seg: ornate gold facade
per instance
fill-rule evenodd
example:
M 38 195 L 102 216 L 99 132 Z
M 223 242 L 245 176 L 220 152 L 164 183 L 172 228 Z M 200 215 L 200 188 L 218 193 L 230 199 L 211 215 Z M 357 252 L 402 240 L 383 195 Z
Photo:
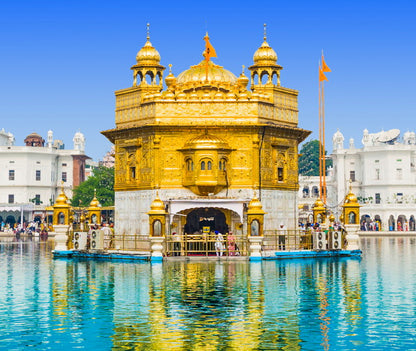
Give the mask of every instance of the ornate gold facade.
M 280 86 L 281 66 L 277 65 L 277 55 L 265 39 L 253 58 L 254 63 L 250 68 L 250 79 L 242 72 L 239 77 L 209 60 L 204 60 L 175 77 L 171 71 L 165 79 L 166 88 L 163 87 L 163 72 L 165 68 L 160 63 L 160 56 L 147 37 L 146 43 L 136 56 L 137 63 L 133 67 L 133 86 L 116 92 L 116 128 L 102 133 L 115 144 L 115 191 L 125 191 L 159 189 L 189 189 L 196 196 L 215 195 L 225 189 L 275 189 L 298 190 L 298 145 L 310 132 L 297 127 L 298 121 L 298 91 Z

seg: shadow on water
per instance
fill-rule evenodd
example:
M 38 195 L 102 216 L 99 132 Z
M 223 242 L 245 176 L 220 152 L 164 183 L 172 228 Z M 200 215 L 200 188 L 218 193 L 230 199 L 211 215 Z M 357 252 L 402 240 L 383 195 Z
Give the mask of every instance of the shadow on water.
M 0 325 L 2 329 L 0 340 L 7 349 L 19 349 L 30 346 L 41 349 L 72 348 L 159 350 L 262 350 L 271 349 L 294 350 L 323 350 L 394 349 L 396 345 L 413 345 L 415 332 L 412 327 L 416 321 L 413 311 L 416 280 L 416 242 L 410 241 L 371 238 L 362 241 L 365 253 L 362 259 L 352 258 L 329 258 L 250 262 L 215 261 L 211 262 L 187 262 L 171 261 L 159 263 L 53 259 L 50 251 L 54 243 L 34 241 L 0 242 L 0 265 L 6 269 L 0 270 Z

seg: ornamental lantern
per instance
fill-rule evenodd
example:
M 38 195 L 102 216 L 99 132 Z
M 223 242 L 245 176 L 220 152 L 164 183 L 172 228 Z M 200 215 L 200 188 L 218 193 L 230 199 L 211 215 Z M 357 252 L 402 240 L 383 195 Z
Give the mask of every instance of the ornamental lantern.
M 250 202 L 248 206 L 247 215 L 247 221 L 248 227 L 247 231 L 249 236 L 263 236 L 263 231 L 264 215 L 266 212 L 262 209 L 262 205 L 260 201 L 255 196 Z

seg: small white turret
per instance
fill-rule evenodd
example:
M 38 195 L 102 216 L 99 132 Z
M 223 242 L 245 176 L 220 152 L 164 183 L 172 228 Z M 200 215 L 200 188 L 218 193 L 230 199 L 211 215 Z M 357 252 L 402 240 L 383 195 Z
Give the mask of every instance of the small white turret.
M 364 129 L 363 132 L 362 144 L 365 146 L 369 146 L 371 141 L 370 138 L 369 133 L 367 129 Z
M 9 146 L 13 146 L 15 142 L 15 138 L 13 134 L 9 132 L 8 135 L 8 144 Z
M 74 145 L 74 150 L 79 150 L 77 151 L 84 152 L 85 150 L 85 139 L 84 135 L 80 132 L 76 132 L 73 139 Z
M 52 148 L 53 144 L 53 131 L 51 130 L 49 130 L 47 134 L 47 144 L 48 148 Z
M 343 134 L 337 128 L 337 132 L 335 133 L 334 134 L 332 140 L 333 138 L 333 150 L 340 150 L 344 148 L 343 146 L 344 138 Z
M 415 139 L 415 133 L 413 132 L 408 131 L 404 133 L 403 140 L 405 145 L 414 145 L 416 140 Z
M 355 139 L 351 138 L 349 140 L 349 147 L 350 149 L 354 149 L 355 148 L 354 144 L 354 140 Z

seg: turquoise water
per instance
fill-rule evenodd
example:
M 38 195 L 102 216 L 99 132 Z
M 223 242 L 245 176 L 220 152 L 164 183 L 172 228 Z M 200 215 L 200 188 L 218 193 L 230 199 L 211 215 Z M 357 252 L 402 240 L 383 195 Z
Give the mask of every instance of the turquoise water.
M 42 350 L 92 349 L 97 350 L 275 350 L 401 350 L 416 349 L 416 241 L 412 238 L 362 239 L 363 259 L 321 259 L 269 261 L 259 263 L 227 262 L 194 263 L 168 262 L 158 264 L 104 261 L 52 259 L 51 243 L 27 242 L 0 242 L 0 349 L 9 350 L 35 349 Z

